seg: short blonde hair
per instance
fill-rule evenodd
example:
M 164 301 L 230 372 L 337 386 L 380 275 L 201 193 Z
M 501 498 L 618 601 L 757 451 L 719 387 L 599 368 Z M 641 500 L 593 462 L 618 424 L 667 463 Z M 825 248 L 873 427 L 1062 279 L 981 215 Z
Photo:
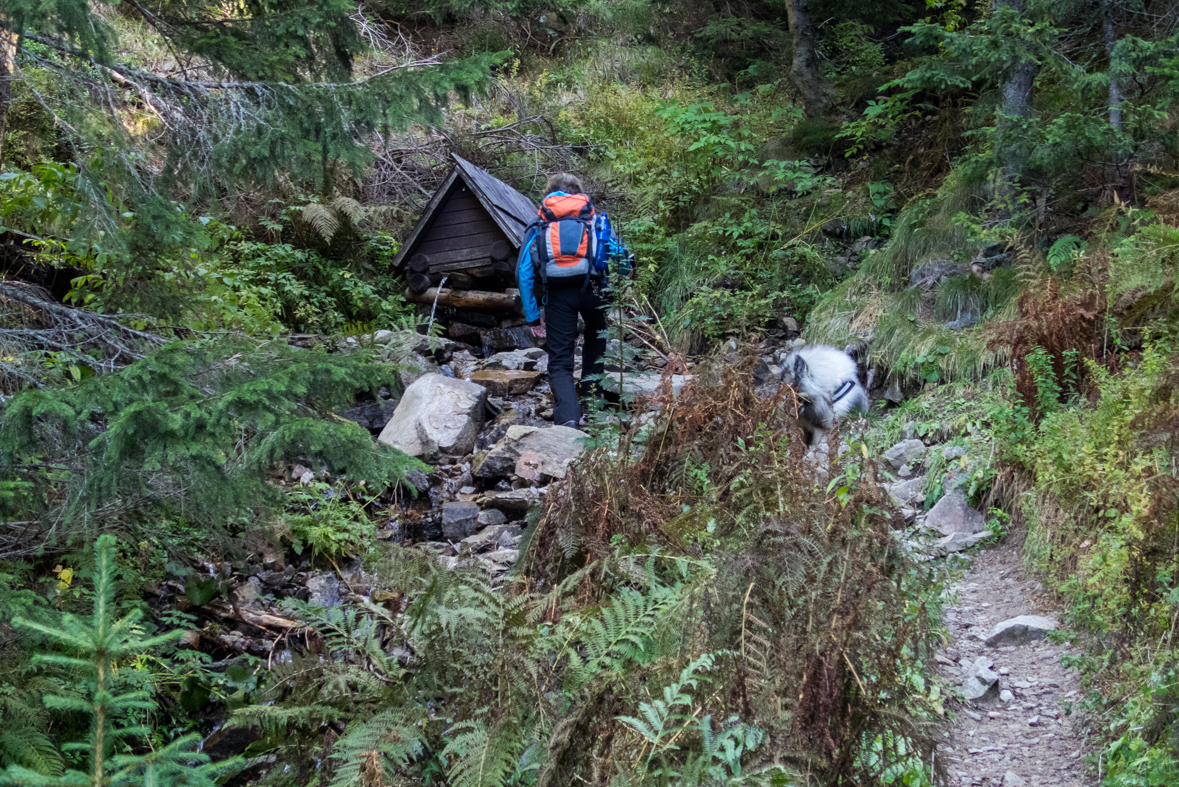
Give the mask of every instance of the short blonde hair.
M 579 194 L 584 193 L 582 185 L 578 178 L 573 174 L 566 172 L 552 174 L 548 179 L 546 189 L 546 193 L 552 193 L 558 191 L 574 194 Z

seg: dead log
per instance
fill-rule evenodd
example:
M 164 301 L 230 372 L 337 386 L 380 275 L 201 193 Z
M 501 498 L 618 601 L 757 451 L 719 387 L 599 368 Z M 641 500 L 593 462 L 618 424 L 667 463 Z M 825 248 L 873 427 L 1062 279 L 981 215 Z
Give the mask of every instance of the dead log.
M 512 247 L 507 241 L 499 240 L 491 244 L 489 251 L 489 255 L 493 262 L 497 262 L 506 261 L 510 259 L 512 255 Z
M 434 304 L 436 297 L 438 305 L 454 308 L 499 311 L 520 311 L 520 301 L 518 292 L 514 294 L 474 290 L 461 290 L 446 288 L 440 290 L 432 287 L 423 292 L 415 293 L 407 288 L 406 299 L 412 302 L 426 304 Z
M 408 268 L 410 272 L 418 274 L 425 274 L 429 272 L 430 266 L 430 260 L 428 256 L 422 253 L 417 253 L 410 258 L 408 262 Z
M 429 289 L 433 284 L 429 275 L 414 273 L 407 276 L 407 287 L 410 293 L 420 293 Z

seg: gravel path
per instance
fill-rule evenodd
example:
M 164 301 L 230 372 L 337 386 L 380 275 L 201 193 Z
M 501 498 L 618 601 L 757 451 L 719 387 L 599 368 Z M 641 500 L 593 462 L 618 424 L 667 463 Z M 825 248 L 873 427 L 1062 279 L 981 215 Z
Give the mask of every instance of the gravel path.
M 996 624 L 1019 615 L 1052 615 L 1052 611 L 1036 601 L 1044 594 L 1040 584 L 1024 574 L 1017 547 L 1007 545 L 975 554 L 971 568 L 956 585 L 957 604 L 946 609 L 946 622 L 951 642 L 938 656 L 943 674 L 955 686 L 961 685 L 980 656 L 993 661 L 992 670 L 1000 676 L 998 686 L 980 701 L 949 703 L 956 714 L 950 746 L 943 750 L 950 784 L 965 787 L 1090 787 L 1098 783 L 1094 770 L 1086 761 L 1089 750 L 1078 714 L 1066 715 L 1069 706 L 1080 702 L 1079 673 L 1059 663 L 1067 649 L 1044 640 L 990 647 L 984 643 Z

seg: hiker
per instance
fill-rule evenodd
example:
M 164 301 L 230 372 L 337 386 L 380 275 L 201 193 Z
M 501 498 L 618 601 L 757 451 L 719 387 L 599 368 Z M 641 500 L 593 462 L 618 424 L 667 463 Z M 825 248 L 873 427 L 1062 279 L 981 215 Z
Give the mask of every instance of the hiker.
M 537 219 L 524 230 L 517 268 L 517 279 L 526 319 L 534 337 L 546 340 L 550 384 L 555 400 L 553 419 L 555 424 L 577 428 L 580 423 L 582 412 L 573 375 L 578 315 L 584 320 L 585 328 L 582 362 L 582 380 L 602 373 L 606 340 L 599 335 L 606 328 L 604 290 L 607 283 L 606 270 L 610 258 L 622 258 L 625 272 L 629 272 L 630 266 L 626 250 L 611 230 L 606 214 L 597 212 L 577 177 L 568 173 L 557 173 L 549 178 Z M 582 394 L 601 395 L 601 389 L 595 381 L 589 389 L 583 383 Z

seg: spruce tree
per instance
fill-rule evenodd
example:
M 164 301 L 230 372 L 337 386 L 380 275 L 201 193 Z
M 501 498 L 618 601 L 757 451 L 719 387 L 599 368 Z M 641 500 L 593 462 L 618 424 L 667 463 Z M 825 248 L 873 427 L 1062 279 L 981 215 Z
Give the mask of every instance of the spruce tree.
M 48 648 L 34 657 L 34 664 L 53 666 L 74 673 L 82 684 L 81 692 L 72 696 L 49 696 L 44 699 L 48 708 L 76 712 L 90 717 L 90 729 L 85 741 L 66 744 L 62 750 L 80 752 L 83 767 L 67 769 L 60 775 L 48 775 L 14 764 L 0 775 L 0 785 L 28 785 L 32 787 L 121 787 L 132 784 L 159 787 L 213 787 L 216 777 L 237 764 L 233 762 L 210 764 L 207 755 L 193 751 L 199 736 L 185 735 L 154 751 L 143 752 L 149 729 L 132 721 L 134 716 L 155 710 L 156 705 L 146 691 L 120 692 L 117 669 L 132 659 L 179 638 L 180 630 L 151 637 L 141 624 L 142 612 L 136 608 L 117 619 L 115 596 L 115 536 L 106 533 L 96 541 L 96 576 L 92 614 L 88 618 L 64 613 L 56 626 L 19 618 L 13 624 L 27 634 L 43 638 Z
M 50 104 L 64 122 L 57 125 L 70 139 L 76 162 L 98 187 L 91 190 L 100 198 L 112 184 L 117 199 L 103 208 L 114 220 L 123 212 L 135 213 L 145 233 L 155 238 L 176 232 L 174 199 L 181 195 L 190 209 L 207 206 L 243 187 L 267 186 L 280 179 L 304 191 L 331 194 L 335 181 L 358 174 L 371 157 L 368 145 L 373 135 L 401 131 L 416 123 L 435 123 L 452 92 L 464 96 L 487 85 L 498 54 L 484 54 L 450 61 L 438 56 L 409 61 L 373 51 L 359 29 L 355 4 L 340 0 L 253 0 L 228 6 L 210 0 L 135 2 L 102 8 L 85 0 L 7 0 L 0 15 L 1 66 L 10 63 L 18 81 L 26 69 L 45 69 L 61 77 L 61 92 Z M 158 35 L 177 63 L 169 71 L 157 73 L 137 67 L 120 48 L 115 29 L 106 19 L 118 13 L 135 15 Z M 154 118 L 152 142 L 131 136 L 123 121 L 131 112 Z M 370 73 L 359 73 L 357 59 L 371 54 Z M 7 103 L 0 101 L 0 116 L 7 112 Z

